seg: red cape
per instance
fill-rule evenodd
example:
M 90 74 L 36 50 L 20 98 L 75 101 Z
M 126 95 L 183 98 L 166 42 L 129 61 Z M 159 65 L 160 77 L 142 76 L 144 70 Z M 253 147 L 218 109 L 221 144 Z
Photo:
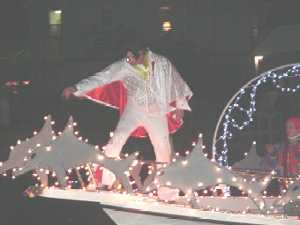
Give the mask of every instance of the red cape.
M 87 97 L 92 100 L 99 103 L 118 109 L 120 113 L 120 115 L 122 114 L 127 103 L 127 91 L 122 82 L 120 81 L 116 81 L 109 84 L 94 89 L 86 93 Z M 181 126 L 183 122 L 182 118 L 174 117 L 176 118 L 173 117 L 174 111 L 167 113 L 168 124 L 169 132 L 172 133 L 176 132 Z M 137 138 L 146 137 L 147 133 L 143 126 L 141 126 L 131 133 L 132 138 L 133 137 L 139 137 Z M 171 103 L 169 104 L 173 106 L 174 106 L 175 102 Z

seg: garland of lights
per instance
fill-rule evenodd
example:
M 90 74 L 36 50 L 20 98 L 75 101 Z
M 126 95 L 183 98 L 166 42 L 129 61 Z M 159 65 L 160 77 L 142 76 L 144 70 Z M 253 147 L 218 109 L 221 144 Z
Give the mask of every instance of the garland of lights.
M 215 130 L 212 145 L 213 155 L 218 161 L 222 165 L 228 166 L 228 158 L 227 153 L 229 152 L 228 141 L 232 138 L 235 131 L 242 130 L 248 126 L 253 120 L 254 113 L 256 112 L 256 96 L 258 88 L 262 86 L 266 83 L 270 83 L 276 88 L 285 93 L 293 93 L 297 92 L 300 88 L 300 84 L 298 84 L 293 87 L 285 87 L 281 86 L 279 81 L 291 78 L 300 78 L 300 63 L 295 63 L 293 64 L 285 65 L 263 73 L 251 80 L 240 89 L 230 100 L 227 104 L 220 116 Z M 244 107 L 240 106 L 240 101 L 245 95 L 249 94 L 250 100 L 248 107 Z M 234 112 L 238 112 L 243 113 L 244 119 L 243 121 L 237 121 L 233 114 Z M 223 145 L 221 150 L 217 150 L 217 143 L 221 141 Z M 221 124 L 222 126 L 221 132 L 219 132 Z M 217 138 L 218 133 L 222 134 Z

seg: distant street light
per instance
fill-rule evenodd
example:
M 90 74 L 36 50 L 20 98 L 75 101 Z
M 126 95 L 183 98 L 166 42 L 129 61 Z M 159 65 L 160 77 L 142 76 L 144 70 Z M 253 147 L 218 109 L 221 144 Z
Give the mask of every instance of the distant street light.
M 258 70 L 259 64 L 260 64 L 264 57 L 265 56 L 259 55 L 258 55 L 254 57 L 255 67 L 256 70 Z
M 162 25 L 162 27 L 163 31 L 167 32 L 171 30 L 172 30 L 172 25 L 170 21 L 164 21 Z
M 60 10 L 55 10 L 54 13 L 57 14 L 61 14 L 63 12 Z

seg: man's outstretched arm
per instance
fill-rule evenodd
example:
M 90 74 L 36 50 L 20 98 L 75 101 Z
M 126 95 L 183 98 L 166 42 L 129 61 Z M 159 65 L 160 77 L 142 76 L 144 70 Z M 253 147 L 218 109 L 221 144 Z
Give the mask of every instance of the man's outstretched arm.
M 78 96 L 78 97 L 83 95 L 87 92 L 97 87 L 99 87 L 117 80 L 121 78 L 122 63 L 123 62 L 119 61 L 107 67 L 103 70 L 99 72 L 94 74 L 94 75 L 80 81 L 76 84 L 72 86 L 67 87 L 63 90 L 62 95 L 65 99 L 69 99 L 72 96 Z

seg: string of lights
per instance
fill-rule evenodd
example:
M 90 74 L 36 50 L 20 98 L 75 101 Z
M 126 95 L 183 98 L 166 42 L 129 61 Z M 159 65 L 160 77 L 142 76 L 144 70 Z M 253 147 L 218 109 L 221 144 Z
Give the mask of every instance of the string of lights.
M 297 92 L 300 88 L 300 83 L 290 87 L 288 83 L 285 87 L 282 81 L 290 79 L 296 79 L 300 77 L 300 65 L 298 62 L 293 64 L 285 65 L 263 73 L 251 80 L 238 91 L 230 100 L 227 104 L 222 113 L 220 117 L 216 127 L 215 132 L 213 139 L 213 154 L 217 160 L 221 165 L 228 166 L 228 157 L 227 155 L 229 151 L 229 140 L 233 138 L 234 133 L 243 130 L 247 127 L 252 123 L 254 119 L 254 115 L 256 111 L 256 101 L 257 93 L 258 89 L 267 84 L 269 84 L 284 93 L 293 93 Z M 250 101 L 248 101 L 245 107 L 243 100 L 247 97 L 249 97 Z M 217 149 L 217 144 L 222 141 L 221 149 Z M 238 117 L 235 115 L 237 114 L 241 115 Z M 216 136 L 221 133 L 219 137 Z

